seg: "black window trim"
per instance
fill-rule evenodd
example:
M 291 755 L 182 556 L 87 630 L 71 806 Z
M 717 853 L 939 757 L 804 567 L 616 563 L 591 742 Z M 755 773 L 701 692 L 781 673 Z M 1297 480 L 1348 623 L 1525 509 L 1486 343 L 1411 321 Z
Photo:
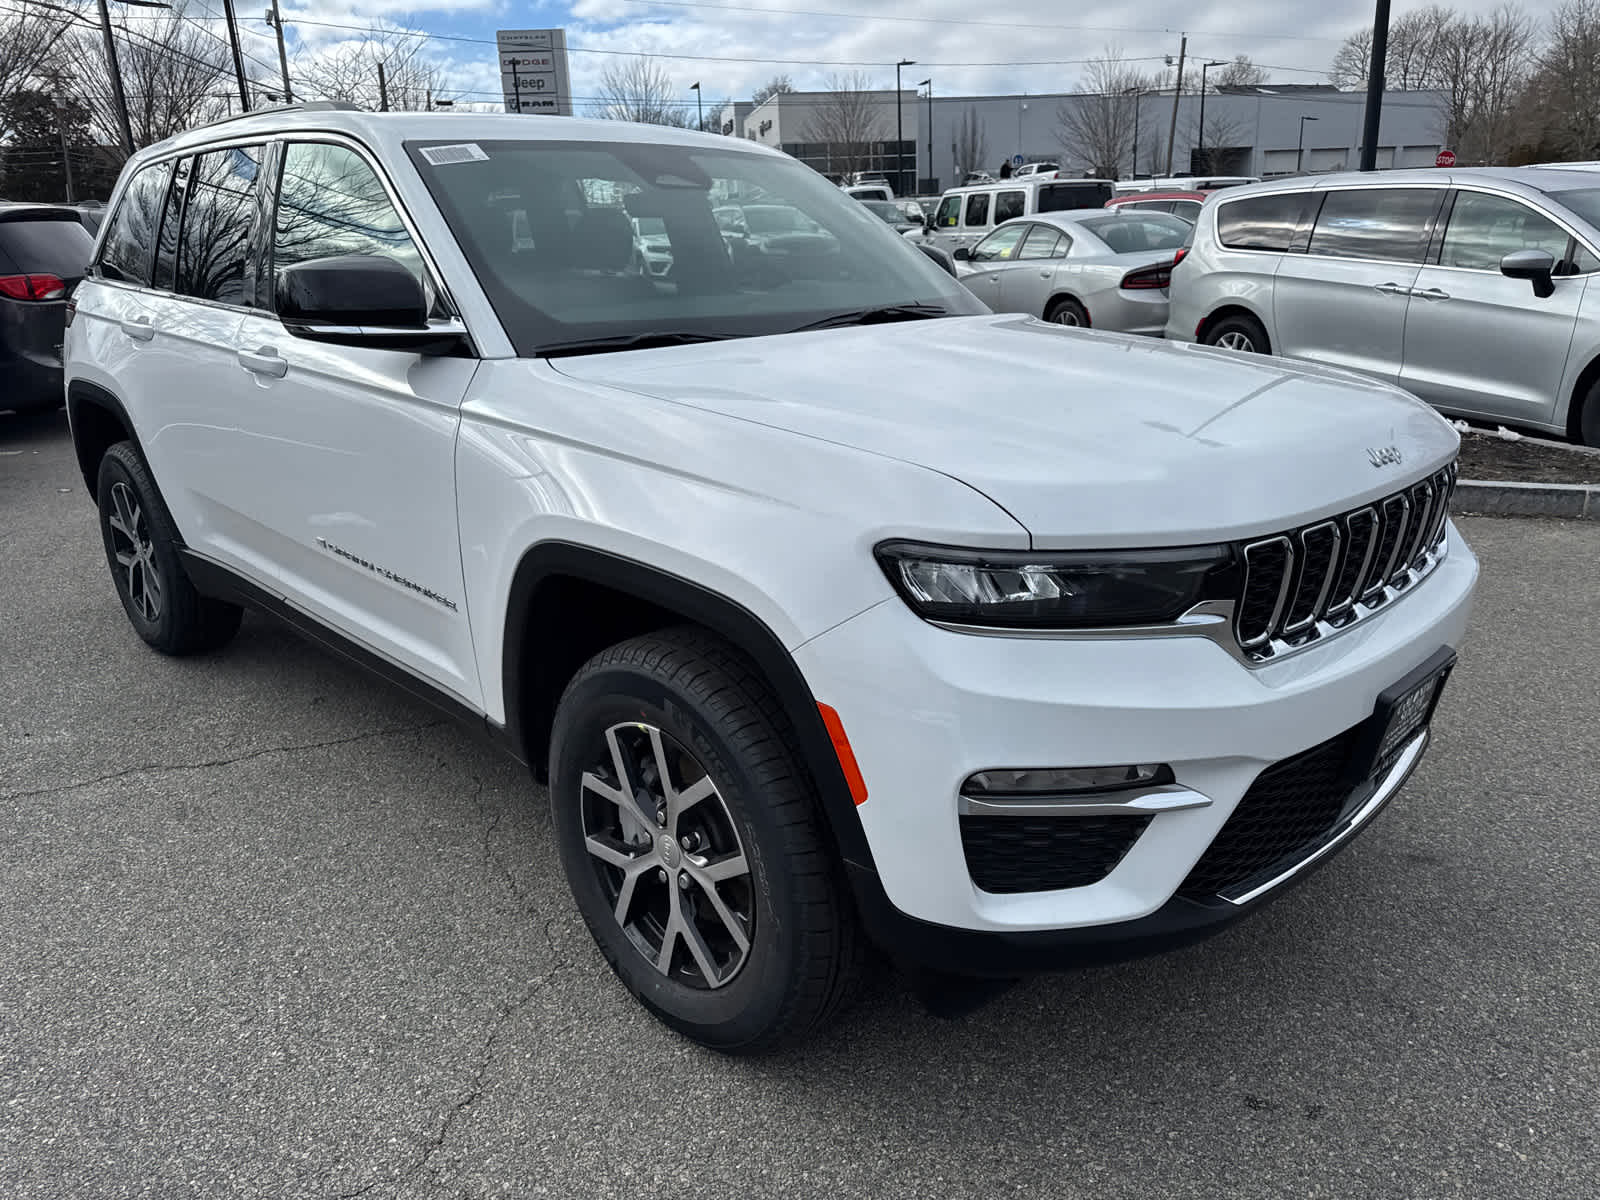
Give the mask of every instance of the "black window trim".
M 1317 205 L 1317 212 L 1309 223 L 1308 233 L 1313 236 L 1327 198 L 1339 192 L 1433 190 L 1438 193 L 1431 213 L 1424 224 L 1423 255 L 1416 260 L 1317 254 L 1310 250 L 1310 236 L 1303 252 L 1305 257 L 1328 261 L 1425 267 L 1440 221 L 1440 214 L 1452 189 L 1448 183 L 1442 181 L 1438 183 L 1420 182 L 1367 182 L 1317 189 L 1321 199 Z M 1292 242 L 1293 246 L 1299 239 L 1299 230 Z

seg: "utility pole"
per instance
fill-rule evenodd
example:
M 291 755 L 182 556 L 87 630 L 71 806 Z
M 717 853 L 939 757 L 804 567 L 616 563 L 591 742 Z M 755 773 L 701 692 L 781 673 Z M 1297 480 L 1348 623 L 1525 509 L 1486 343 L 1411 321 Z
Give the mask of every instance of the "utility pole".
M 1376 0 L 1362 144 L 1360 158 L 1360 171 L 1367 172 L 1375 170 L 1378 141 L 1380 136 L 1381 112 L 1385 81 L 1387 43 L 1389 30 L 1390 0 Z
M 386 76 L 385 62 L 378 61 L 377 68 L 380 96 L 380 112 L 389 112 L 389 103 Z
M 62 154 L 65 179 L 65 193 L 66 203 L 73 204 L 75 200 L 74 183 L 68 143 L 66 136 L 65 121 L 59 97 L 61 92 L 61 83 L 59 77 L 55 81 L 56 90 L 55 111 Z
M 284 103 L 294 103 L 287 61 L 285 41 L 282 19 L 279 10 L 278 0 L 273 0 L 268 22 L 275 28 L 278 53 L 282 78 Z
M 223 0 L 224 15 L 239 92 L 242 112 L 250 112 L 250 105 L 233 5 L 233 0 Z
M 1166 158 L 1166 176 L 1171 177 L 1173 170 L 1173 160 L 1176 128 L 1183 83 L 1183 75 L 1186 52 L 1187 39 L 1185 33 L 1181 40 L 1171 118 L 1169 128 L 1169 139 Z
M 103 37 L 125 155 L 130 157 L 135 153 L 126 97 L 116 53 L 106 0 L 98 0 Z

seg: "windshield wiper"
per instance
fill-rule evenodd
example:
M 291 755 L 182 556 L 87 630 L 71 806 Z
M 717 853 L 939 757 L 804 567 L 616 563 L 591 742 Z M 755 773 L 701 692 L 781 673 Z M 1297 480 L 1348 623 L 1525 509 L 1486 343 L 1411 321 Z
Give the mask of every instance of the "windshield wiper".
M 937 305 L 919 304 L 903 304 L 864 309 L 835 314 L 787 331 L 792 333 L 829 328 L 926 319 L 952 315 L 946 308 Z
M 735 335 L 684 332 L 649 332 L 588 339 L 583 339 L 542 347 L 535 353 L 539 357 L 552 357 L 680 345 L 725 340 Z

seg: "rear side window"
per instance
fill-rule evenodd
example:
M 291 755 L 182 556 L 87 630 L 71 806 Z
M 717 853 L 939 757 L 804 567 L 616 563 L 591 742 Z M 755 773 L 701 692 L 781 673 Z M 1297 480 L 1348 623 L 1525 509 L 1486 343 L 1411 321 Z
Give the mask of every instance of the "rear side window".
M 253 295 L 254 280 L 249 251 L 262 147 L 232 147 L 198 156 L 190 177 L 177 258 L 176 292 L 198 298 L 236 305 L 245 305 L 247 293 Z
M 93 240 L 74 216 L 66 220 L 14 220 L 0 223 L 0 271 L 7 273 L 54 275 L 65 280 L 81 278 L 86 269 L 93 250 Z
M 1218 209 L 1216 220 L 1219 241 L 1226 248 L 1283 252 L 1289 250 L 1305 200 L 1302 193 L 1273 193 L 1241 199 L 1224 205 Z
M 145 285 L 149 283 L 152 250 L 171 167 L 166 162 L 142 168 L 127 185 L 105 237 L 99 261 L 99 271 L 105 278 Z
M 1441 194 L 1438 189 L 1420 188 L 1404 189 L 1340 189 L 1327 193 L 1313 232 L 1308 252 L 1313 255 L 1421 263 L 1426 252 L 1431 220 Z
M 978 226 L 986 226 L 988 222 L 989 198 L 989 193 L 974 193 L 967 198 L 965 217 L 965 225 L 969 227 Z
M 1064 211 L 1080 208 L 1101 208 L 1113 195 L 1114 188 L 1109 183 L 1054 182 L 1041 185 L 1038 194 L 1038 212 Z
M 1027 260 L 1052 259 L 1066 256 L 1071 241 L 1065 235 L 1046 225 L 1033 225 L 1017 258 Z
M 1024 215 L 1025 209 L 1025 197 L 1023 191 L 1006 191 L 998 193 L 995 200 L 994 219 L 996 224 Z

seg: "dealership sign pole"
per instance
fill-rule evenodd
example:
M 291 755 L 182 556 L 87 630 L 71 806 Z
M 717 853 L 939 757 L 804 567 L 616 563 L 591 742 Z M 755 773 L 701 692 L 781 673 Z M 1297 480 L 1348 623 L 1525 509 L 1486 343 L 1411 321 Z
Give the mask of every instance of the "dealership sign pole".
M 506 111 L 544 115 L 573 115 L 570 78 L 564 28 L 540 30 L 497 30 L 496 39 Z

